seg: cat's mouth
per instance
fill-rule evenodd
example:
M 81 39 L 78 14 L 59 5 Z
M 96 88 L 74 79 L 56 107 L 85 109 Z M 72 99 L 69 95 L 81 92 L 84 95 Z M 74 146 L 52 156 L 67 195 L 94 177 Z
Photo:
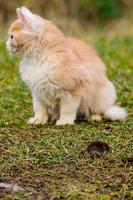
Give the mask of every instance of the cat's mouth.
M 12 54 L 17 54 L 18 53 L 17 48 L 9 44 L 7 40 L 6 45 L 6 47 L 8 51 Z

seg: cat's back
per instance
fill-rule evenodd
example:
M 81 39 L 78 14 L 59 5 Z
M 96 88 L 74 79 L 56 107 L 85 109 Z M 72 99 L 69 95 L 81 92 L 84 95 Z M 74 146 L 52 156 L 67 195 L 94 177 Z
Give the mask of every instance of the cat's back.
M 76 54 L 77 52 L 77 56 L 79 54 L 84 57 L 87 56 L 88 58 L 88 56 L 92 57 L 97 56 L 97 54 L 94 48 L 89 44 L 77 38 L 69 37 L 67 38 L 66 39 L 66 40 L 68 47 L 72 49 L 72 51 L 73 49 Z
M 102 60 L 99 56 L 97 52 L 92 46 L 92 45 L 89 44 L 81 40 L 76 38 L 75 38 L 70 37 L 66 38 L 66 45 L 71 58 L 74 60 L 79 62 L 83 64 L 83 63 L 87 64 L 88 63 L 92 64 L 93 68 L 105 70 L 105 66 Z

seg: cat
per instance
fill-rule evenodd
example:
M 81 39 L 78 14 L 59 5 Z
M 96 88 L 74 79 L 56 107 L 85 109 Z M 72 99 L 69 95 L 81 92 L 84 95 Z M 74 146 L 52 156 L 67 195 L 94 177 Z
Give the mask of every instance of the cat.
M 11 26 L 9 29 L 9 37 L 6 43 L 7 49 L 13 54 L 21 56 L 22 60 L 20 66 L 20 74 L 22 79 L 32 92 L 33 104 L 33 108 L 35 115 L 28 120 L 28 124 L 44 124 L 48 122 L 50 113 L 56 120 L 56 125 L 74 124 L 75 121 L 78 114 L 84 115 L 86 120 L 91 121 L 96 120 L 100 120 L 103 118 L 108 119 L 113 121 L 118 120 L 125 120 L 127 113 L 125 109 L 115 105 L 116 93 L 114 86 L 107 78 L 105 65 L 94 49 L 89 45 L 78 39 L 69 37 L 65 37 L 60 29 L 50 21 L 46 20 L 39 16 L 34 14 L 28 9 L 25 6 L 16 10 L 18 18 Z

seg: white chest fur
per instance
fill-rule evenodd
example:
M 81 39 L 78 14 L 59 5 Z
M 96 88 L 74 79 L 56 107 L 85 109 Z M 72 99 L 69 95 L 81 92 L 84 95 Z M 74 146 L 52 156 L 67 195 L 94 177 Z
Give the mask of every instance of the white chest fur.
M 57 100 L 61 97 L 63 90 L 62 92 L 59 86 L 55 80 L 54 77 L 55 68 L 51 66 L 51 64 L 45 59 L 37 61 L 38 60 L 32 57 L 33 58 L 25 58 L 22 62 L 20 68 L 20 72 L 22 80 L 27 84 L 31 91 L 37 95 L 40 98 L 45 100 L 47 104 L 51 104 L 53 102 Z

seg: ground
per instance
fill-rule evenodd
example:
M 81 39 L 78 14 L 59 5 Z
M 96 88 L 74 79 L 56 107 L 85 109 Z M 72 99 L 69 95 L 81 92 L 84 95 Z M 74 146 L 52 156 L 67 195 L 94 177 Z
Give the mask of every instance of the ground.
M 30 94 L 27 88 L 21 80 L 18 71 L 19 59 L 13 58 L 12 60 L 6 51 L 4 37 L 0 38 L 0 183 L 7 183 L 16 184 L 25 190 L 14 192 L 12 188 L 5 189 L 4 187 L 0 187 L 0 199 L 5 200 L 22 200 L 26 199 L 45 200 L 99 200 L 129 200 L 133 199 L 133 131 L 133 117 L 132 113 L 133 103 L 132 83 L 133 69 L 133 40 L 132 17 L 130 15 L 122 19 L 118 19 L 110 23 L 103 28 L 99 27 L 95 28 L 90 24 L 85 30 L 76 27 L 70 30 L 70 33 L 88 42 L 90 41 L 96 48 L 106 64 L 109 78 L 112 80 L 117 90 L 118 96 L 117 104 L 125 107 L 128 112 L 128 117 L 126 121 L 122 122 L 109 122 L 105 121 L 97 122 L 77 122 L 75 125 L 58 127 L 53 124 L 41 126 L 31 126 L 26 124 L 27 119 L 33 114 Z M 97 140 L 107 142 L 111 148 L 111 151 L 101 158 L 91 158 L 82 154 L 86 149 L 89 142 Z M 69 24 L 71 29 L 73 26 Z

